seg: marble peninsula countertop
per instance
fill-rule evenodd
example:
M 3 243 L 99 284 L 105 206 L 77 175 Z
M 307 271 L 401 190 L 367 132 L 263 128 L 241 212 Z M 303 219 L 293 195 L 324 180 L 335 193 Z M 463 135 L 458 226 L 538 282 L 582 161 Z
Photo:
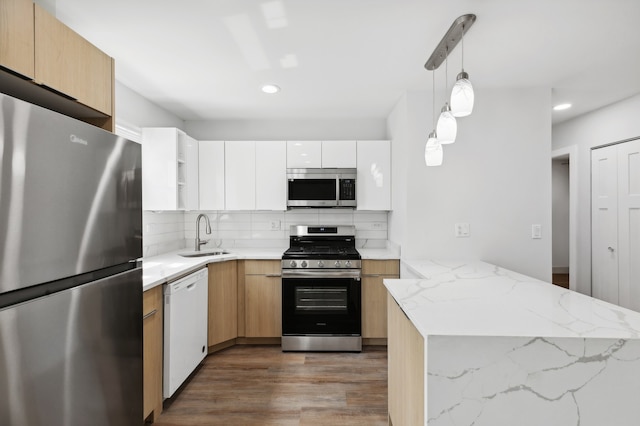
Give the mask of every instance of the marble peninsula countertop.
M 452 261 L 406 261 L 402 263 L 425 279 L 384 280 L 385 286 L 411 321 L 425 338 L 431 335 L 450 335 L 556 337 L 622 338 L 640 338 L 640 313 L 633 311 L 493 265 L 478 261 L 468 263 Z
M 142 258 L 143 268 L 143 291 L 172 281 L 204 267 L 210 263 L 241 259 L 264 260 L 280 260 L 284 252 L 289 247 L 255 248 L 244 248 L 233 248 L 223 249 L 230 254 L 196 257 L 183 257 L 178 254 L 191 250 L 185 248 L 151 257 Z M 398 251 L 387 248 L 360 248 L 358 250 L 363 259 L 399 259 Z
M 423 338 L 424 360 L 415 361 L 412 367 L 424 372 L 416 387 L 424 401 L 412 400 L 412 405 L 390 408 L 390 417 L 409 410 L 420 422 L 430 426 L 511 426 L 570 425 L 591 426 L 614 425 L 618 426 L 637 425 L 640 414 L 637 396 L 640 391 L 640 313 L 633 311 L 493 265 L 481 262 L 403 261 L 402 265 L 419 279 L 384 280 L 384 285 Z M 398 353 L 397 346 L 389 348 L 389 353 Z M 393 345 L 407 345 L 400 340 Z

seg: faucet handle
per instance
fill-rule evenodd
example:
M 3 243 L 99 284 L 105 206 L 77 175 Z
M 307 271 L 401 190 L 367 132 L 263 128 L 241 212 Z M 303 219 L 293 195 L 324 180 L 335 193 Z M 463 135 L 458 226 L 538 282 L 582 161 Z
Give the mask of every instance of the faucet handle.
M 210 240 L 203 240 L 201 239 L 197 242 L 201 245 L 207 244 Z

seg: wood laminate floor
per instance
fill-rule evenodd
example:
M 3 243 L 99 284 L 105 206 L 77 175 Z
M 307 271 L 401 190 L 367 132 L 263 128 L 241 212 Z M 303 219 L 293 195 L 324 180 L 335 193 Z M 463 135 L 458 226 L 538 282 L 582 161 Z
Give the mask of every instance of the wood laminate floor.
M 362 353 L 282 353 L 280 346 L 264 346 L 238 345 L 208 356 L 189 382 L 165 406 L 163 414 L 155 421 L 154 426 L 221 425 L 299 425 L 364 426 L 387 425 L 387 347 L 366 347 Z
M 569 288 L 569 274 L 552 274 L 552 280 L 553 284 L 557 285 L 564 288 Z

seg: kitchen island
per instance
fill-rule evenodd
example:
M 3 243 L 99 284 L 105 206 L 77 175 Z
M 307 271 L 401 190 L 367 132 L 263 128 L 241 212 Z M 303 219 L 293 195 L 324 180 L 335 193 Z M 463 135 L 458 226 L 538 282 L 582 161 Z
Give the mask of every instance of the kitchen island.
M 425 279 L 384 280 L 388 292 L 389 364 L 389 418 L 394 426 L 425 424 L 432 426 L 455 425 L 525 426 L 542 425 L 618 426 L 637 425 L 640 420 L 640 404 L 636 401 L 640 391 L 640 313 L 635 312 L 486 263 L 420 261 L 407 263 L 410 268 Z

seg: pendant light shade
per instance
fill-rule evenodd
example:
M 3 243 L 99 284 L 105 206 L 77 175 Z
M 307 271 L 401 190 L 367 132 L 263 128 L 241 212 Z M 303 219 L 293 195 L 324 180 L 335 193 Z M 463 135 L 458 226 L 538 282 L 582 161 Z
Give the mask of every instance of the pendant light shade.
M 469 79 L 469 75 L 464 70 L 464 38 L 465 26 L 463 23 L 460 38 L 461 36 L 462 69 L 457 78 L 451 93 L 451 108 L 453 116 L 458 117 L 464 117 L 469 115 L 472 113 L 474 102 L 474 94 L 473 87 Z
M 473 87 L 466 72 L 463 71 L 458 74 L 456 82 L 452 90 L 451 97 L 451 112 L 454 117 L 464 117 L 470 115 L 472 112 L 474 104 L 474 94 Z
M 457 124 L 456 119 L 451 112 L 451 108 L 450 108 L 448 103 L 445 103 L 437 122 L 436 131 L 440 144 L 449 144 L 454 143 L 456 138 L 457 132 Z
M 429 137 L 425 147 L 425 162 L 427 166 L 438 166 L 442 165 L 443 159 L 443 150 L 441 145 L 437 138 L 436 133 L 432 131 L 429 135 Z

